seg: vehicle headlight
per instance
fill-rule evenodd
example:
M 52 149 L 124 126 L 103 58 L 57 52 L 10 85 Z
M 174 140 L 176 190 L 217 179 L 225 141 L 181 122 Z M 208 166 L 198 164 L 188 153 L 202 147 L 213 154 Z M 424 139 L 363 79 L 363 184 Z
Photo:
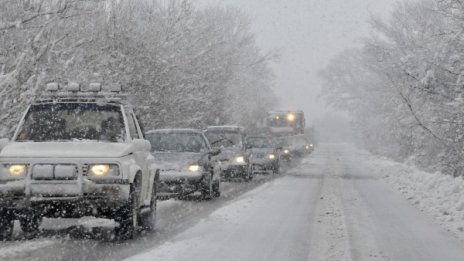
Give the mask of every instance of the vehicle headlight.
M 312 147 L 315 145 L 311 144 L 308 146 Z
M 24 164 L 0 164 L 0 179 L 7 180 L 25 179 L 27 173 L 28 165 Z
M 11 176 L 18 177 L 26 174 L 27 170 L 27 165 L 21 164 L 13 164 L 15 165 L 10 165 L 8 166 L 8 170 Z
M 235 162 L 238 163 L 245 163 L 245 157 L 241 156 L 239 156 L 235 158 Z
M 192 172 L 196 172 L 200 171 L 201 168 L 202 167 L 197 164 L 193 164 L 188 166 L 188 170 Z
M 294 114 L 288 114 L 287 116 L 287 120 L 291 122 L 295 121 L 296 117 Z
M 285 149 L 284 152 L 284 154 L 289 154 L 291 152 L 287 149 Z
M 115 164 L 94 164 L 89 166 L 88 172 L 88 176 L 95 177 L 120 176 L 119 166 Z
M 275 159 L 275 155 L 274 154 L 270 154 L 269 156 L 268 154 L 269 159 L 274 160 Z
M 311 147 L 308 145 L 306 145 L 305 148 L 308 149 Z

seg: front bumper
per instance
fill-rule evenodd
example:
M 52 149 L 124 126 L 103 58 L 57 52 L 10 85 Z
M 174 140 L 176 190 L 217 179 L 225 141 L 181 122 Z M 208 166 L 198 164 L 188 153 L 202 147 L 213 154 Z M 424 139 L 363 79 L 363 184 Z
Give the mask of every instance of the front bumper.
M 221 177 L 225 179 L 238 178 L 243 178 L 248 176 L 249 166 L 247 165 L 229 165 L 225 168 L 221 169 Z
M 84 215 L 100 216 L 112 210 L 116 210 L 127 205 L 130 197 L 130 184 L 124 173 L 128 173 L 128 166 L 115 160 L 97 159 L 87 160 L 84 164 L 81 159 L 53 158 L 34 158 L 18 159 L 2 158 L 0 164 L 4 162 L 18 162 L 27 164 L 27 172 L 22 179 L 5 181 L 4 171 L 0 184 L 0 208 L 12 209 L 18 212 L 32 208 L 46 216 L 73 217 L 80 217 Z M 88 164 L 95 164 L 99 162 L 106 162 L 119 165 L 121 173 L 118 177 L 111 177 L 95 179 L 91 179 L 87 176 Z
M 203 172 L 193 173 L 195 172 L 181 171 L 160 171 L 160 185 L 158 188 L 158 196 L 162 198 L 163 197 L 169 197 L 183 195 L 192 193 L 201 189 L 201 187 L 206 179 L 207 173 Z
M 22 180 L 0 184 L 0 207 L 10 209 L 20 213 L 23 209 L 33 209 L 45 216 L 52 217 L 81 217 L 86 215 L 101 216 L 105 216 L 116 209 L 126 205 L 128 201 L 130 192 L 130 184 L 104 184 L 86 180 L 81 184 L 60 181 L 60 182 L 55 181 L 39 182 L 27 180 Z
M 255 173 L 268 172 L 273 170 L 276 168 L 277 162 L 276 160 L 254 160 L 252 163 L 253 172 Z

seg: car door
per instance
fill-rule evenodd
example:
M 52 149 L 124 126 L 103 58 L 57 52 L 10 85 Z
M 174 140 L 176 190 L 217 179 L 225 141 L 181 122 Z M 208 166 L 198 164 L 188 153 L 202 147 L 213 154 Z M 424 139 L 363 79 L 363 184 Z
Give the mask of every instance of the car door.
M 142 172 L 142 178 L 141 197 L 144 205 L 149 205 L 151 198 L 151 193 L 153 186 L 154 175 L 153 171 L 150 171 L 149 167 L 154 163 L 154 159 L 149 150 L 138 150 L 134 152 L 134 158 L 137 164 L 141 168 Z M 129 133 L 131 140 L 144 139 L 144 137 L 139 124 L 135 115 L 131 110 L 127 110 L 126 113 L 129 129 Z

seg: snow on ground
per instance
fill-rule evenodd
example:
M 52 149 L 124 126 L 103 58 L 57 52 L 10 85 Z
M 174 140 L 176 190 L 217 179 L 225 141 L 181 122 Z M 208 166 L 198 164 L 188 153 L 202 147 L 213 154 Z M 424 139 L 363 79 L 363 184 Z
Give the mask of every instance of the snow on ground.
M 317 191 L 315 184 L 311 187 L 307 187 L 307 184 L 293 180 L 283 179 L 276 179 L 242 195 L 231 203 L 217 210 L 194 226 L 179 234 L 175 238 L 152 250 L 128 259 L 132 261 L 157 260 L 253 260 L 298 260 L 308 255 L 309 237 L 309 228 L 312 222 L 304 222 L 310 215 L 310 204 L 302 208 L 300 204 L 287 204 L 291 202 L 299 202 L 304 204 L 309 197 Z M 289 235 L 295 240 L 289 240 L 283 243 L 281 238 L 285 238 Z
M 413 167 L 376 156 L 347 144 L 321 144 L 317 150 L 275 179 L 269 176 L 259 176 L 251 182 L 227 182 L 222 184 L 223 197 L 210 201 L 198 201 L 194 199 L 160 201 L 158 207 L 158 219 L 156 232 L 143 234 L 135 239 L 120 243 L 102 240 L 107 237 L 103 228 L 110 228 L 115 225 L 110 221 L 92 218 L 86 218 L 78 220 L 45 219 L 42 236 L 31 240 L 25 240 L 17 229 L 14 242 L 0 242 L 0 260 L 122 260 L 126 258 L 130 261 L 157 260 L 187 260 L 191 261 L 224 260 L 317 260 L 329 261 L 348 260 L 406 260 L 463 260 L 464 254 L 463 244 L 439 225 L 430 215 L 434 216 L 450 230 L 462 237 L 461 229 L 463 206 L 460 194 L 463 186 L 461 179 L 419 171 Z M 69 236 L 70 231 L 83 231 L 83 236 Z M 94 229 L 104 237 L 84 234 L 93 233 Z
M 213 212 L 194 226 L 188 228 L 167 241 L 143 253 L 130 257 L 127 261 L 164 260 L 169 261 L 190 260 L 254 260 L 322 260 L 327 261 L 350 260 L 409 260 L 462 260 L 464 256 L 463 244 L 410 204 L 388 185 L 383 178 L 387 172 L 389 177 L 405 170 L 407 166 L 380 158 L 346 144 L 321 144 L 316 152 L 302 161 L 301 165 L 289 171 L 282 178 L 271 181 L 244 194 Z
M 464 240 L 464 179 L 461 177 L 454 177 L 437 172 L 433 173 L 422 171 L 413 166 L 407 164 L 399 163 L 384 157 L 373 155 L 365 151 L 352 147 L 353 153 L 363 156 L 363 160 L 369 168 L 370 172 L 380 175 L 392 186 L 403 194 L 405 198 L 422 211 L 433 217 L 444 227 L 462 240 Z
M 50 246 L 54 244 L 53 240 L 34 240 L 30 241 L 22 242 L 20 244 L 16 244 L 12 243 L 7 246 L 1 248 L 0 255 L 0 260 L 7 260 L 13 256 L 26 258 L 29 260 L 40 260 L 40 257 L 34 256 L 32 252 L 37 249 L 38 249 Z

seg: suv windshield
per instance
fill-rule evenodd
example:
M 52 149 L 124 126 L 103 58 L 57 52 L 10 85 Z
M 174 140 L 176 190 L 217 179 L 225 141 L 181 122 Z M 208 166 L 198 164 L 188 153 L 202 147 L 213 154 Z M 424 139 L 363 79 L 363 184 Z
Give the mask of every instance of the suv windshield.
M 208 148 L 206 142 L 202 135 L 198 133 L 161 133 L 151 133 L 146 135 L 146 139 L 150 141 L 153 151 L 166 152 L 195 152 L 193 153 L 207 152 Z
M 95 103 L 56 103 L 52 104 L 44 104 L 32 105 L 29 110 L 22 125 L 16 140 L 20 142 L 27 141 L 41 142 L 54 141 L 93 140 L 108 142 L 123 142 L 125 135 L 124 123 L 121 111 L 121 107 L 117 105 L 99 105 Z
M 256 148 L 272 148 L 273 146 L 270 141 L 266 138 L 249 138 L 248 137 L 247 142 L 251 147 Z
M 205 134 L 211 145 L 212 146 L 216 148 L 223 147 L 241 147 L 242 143 L 241 134 L 236 132 L 222 132 L 210 131 L 206 131 Z

